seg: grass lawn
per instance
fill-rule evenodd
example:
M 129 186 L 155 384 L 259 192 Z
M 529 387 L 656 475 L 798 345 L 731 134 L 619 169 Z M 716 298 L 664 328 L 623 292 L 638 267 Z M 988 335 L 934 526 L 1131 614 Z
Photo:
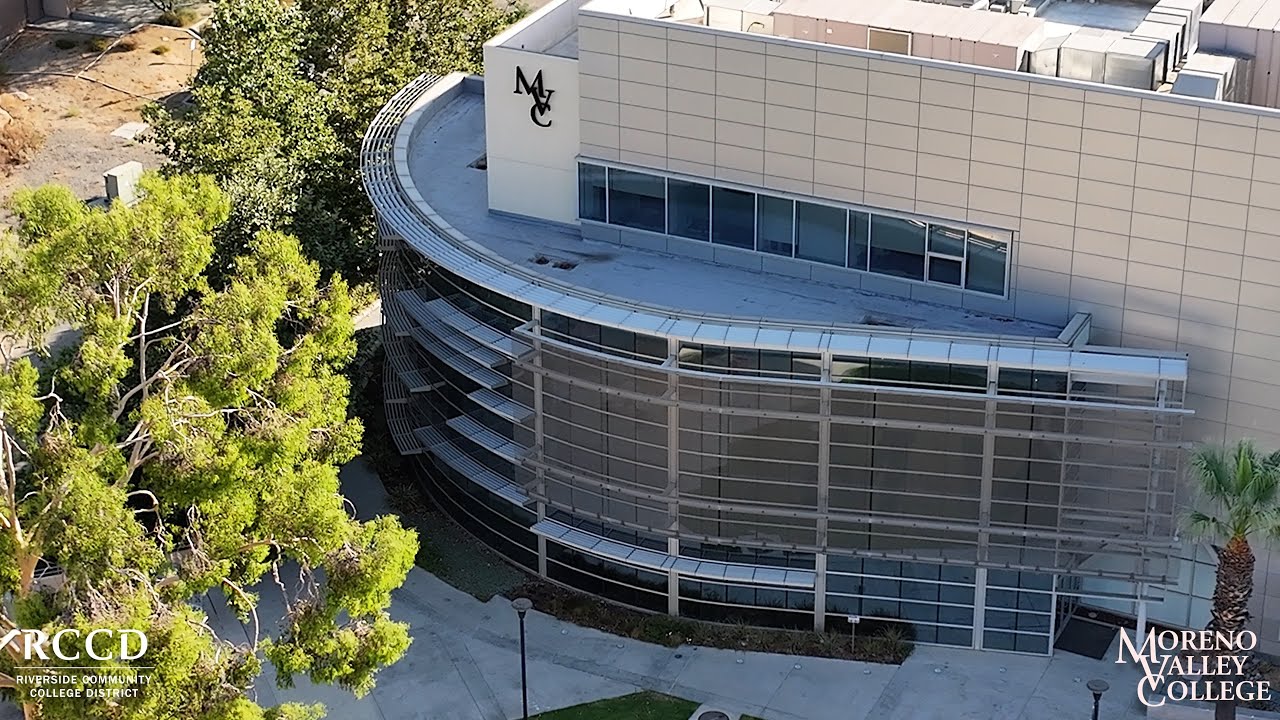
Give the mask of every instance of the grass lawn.
M 589 703 L 546 713 L 535 716 L 535 720 L 687 720 L 701 704 L 649 691 L 645 691 L 625 696 Z

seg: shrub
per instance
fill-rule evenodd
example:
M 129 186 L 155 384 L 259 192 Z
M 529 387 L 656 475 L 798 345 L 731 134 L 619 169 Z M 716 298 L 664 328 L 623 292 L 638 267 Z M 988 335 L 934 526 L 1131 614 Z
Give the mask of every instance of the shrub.
M 137 49 L 138 43 L 136 39 L 127 37 L 120 40 L 116 45 L 116 49 L 122 52 L 128 52 Z
M 63 37 L 65 38 L 59 38 L 54 41 L 54 44 L 58 49 L 67 50 L 77 47 L 78 43 L 73 39 Z
M 31 112 L 22 102 L 11 96 L 0 96 L 0 108 L 9 114 L 11 121 L 0 130 L 0 163 L 6 167 L 26 162 L 44 142 L 44 135 L 31 116 Z
M 170 50 L 170 46 L 163 44 L 155 46 L 156 47 L 152 48 L 151 53 L 158 56 L 167 54 Z
M 529 597 L 539 611 L 572 623 L 647 642 L 673 647 L 685 644 L 728 649 L 756 651 L 900 664 L 911 654 L 913 647 L 911 640 L 912 630 L 908 624 L 883 622 L 879 625 L 872 625 L 873 631 L 859 634 L 854 648 L 847 633 L 792 630 L 761 627 L 730 619 L 725 623 L 705 622 L 659 614 L 648 614 L 613 605 L 605 601 L 532 578 L 514 591 L 513 596 Z M 735 613 L 750 609 L 735 608 Z
M 191 8 L 181 7 L 164 11 L 157 20 L 158 24 L 175 27 L 186 27 L 196 22 L 199 17 L 197 12 Z
M 105 37 L 93 37 L 85 41 L 85 47 L 94 52 L 100 53 L 106 51 L 110 46 L 111 42 L 109 38 Z

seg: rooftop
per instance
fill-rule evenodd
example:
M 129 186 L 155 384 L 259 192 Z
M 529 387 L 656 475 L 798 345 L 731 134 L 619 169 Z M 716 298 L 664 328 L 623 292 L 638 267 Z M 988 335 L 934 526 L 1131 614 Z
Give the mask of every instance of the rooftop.
M 1057 0 L 1039 8 L 1035 16 L 1046 21 L 1046 35 L 1050 37 L 1071 34 L 1085 27 L 1131 33 L 1145 20 L 1152 10 L 1156 0 L 1146 2 L 1139 0 L 1103 0 L 1099 2 Z
M 449 224 L 489 251 L 549 280 L 654 306 L 669 307 L 673 297 L 681 298 L 681 313 L 727 316 L 745 320 L 795 321 L 825 325 L 855 325 L 867 323 L 946 334 L 980 334 L 1052 339 L 1060 335 L 1061 327 L 982 314 L 954 307 L 870 293 L 847 287 L 713 264 L 690 258 L 584 240 L 576 230 L 489 213 L 486 172 L 469 166 L 486 152 L 483 96 L 467 91 L 418 126 L 409 146 L 410 174 L 418 192 Z M 561 270 L 534 261 L 539 256 L 578 263 L 572 270 Z

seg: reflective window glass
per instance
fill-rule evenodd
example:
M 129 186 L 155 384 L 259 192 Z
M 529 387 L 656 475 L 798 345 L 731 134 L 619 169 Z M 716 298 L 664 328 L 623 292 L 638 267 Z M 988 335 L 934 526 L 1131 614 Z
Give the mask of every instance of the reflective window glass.
M 998 295 L 1005 294 L 1005 278 L 1007 263 L 1008 245 L 1006 241 L 996 238 L 994 233 L 974 231 L 970 233 L 967 248 L 967 262 L 965 284 L 965 289 Z
M 845 265 L 847 261 L 846 250 L 847 211 L 841 208 L 802 202 L 798 202 L 796 209 L 796 257 L 836 265 Z
M 957 286 L 961 285 L 962 262 L 958 260 L 931 255 L 928 262 L 928 281 Z
M 755 211 L 755 195 L 749 192 L 719 187 L 714 187 L 712 193 L 712 243 L 747 249 L 754 249 Z
M 733 370 L 751 374 L 758 372 L 760 368 L 759 351 L 754 349 L 736 348 L 730 348 L 730 354 L 729 367 Z
M 955 257 L 964 257 L 966 232 L 963 230 L 935 224 L 929 224 L 929 249 L 931 253 L 943 254 Z
M 838 382 L 860 382 L 868 378 L 870 373 L 870 361 L 866 358 L 838 358 L 833 358 L 832 369 L 832 379 Z
M 794 204 L 792 200 L 765 195 L 758 195 L 758 223 L 759 251 L 790 257 L 793 253 L 793 210 Z
M 924 280 L 925 240 L 925 225 L 919 222 L 874 214 L 871 220 L 870 267 L 872 271 L 904 278 L 919 280 Z
M 817 378 L 821 376 L 821 362 L 819 356 L 796 353 L 791 353 L 791 370 L 794 377 L 804 377 Z
M 605 167 L 579 163 L 579 218 L 604 222 L 606 219 L 606 171 Z
M 665 227 L 665 178 L 610 168 L 609 173 L 609 223 L 627 227 L 663 233 Z
M 847 266 L 853 269 L 866 270 L 868 263 L 869 221 L 868 213 L 856 211 L 849 211 L 849 233 Z
M 669 201 L 667 225 L 668 234 L 686 238 L 705 241 L 709 239 L 710 207 L 710 189 L 708 185 L 671 179 L 668 182 L 668 193 Z

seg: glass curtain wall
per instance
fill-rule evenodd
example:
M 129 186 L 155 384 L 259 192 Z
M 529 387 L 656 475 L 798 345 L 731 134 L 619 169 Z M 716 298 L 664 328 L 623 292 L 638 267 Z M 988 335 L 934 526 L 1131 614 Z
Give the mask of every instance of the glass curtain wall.
M 769 254 L 998 296 L 1006 295 L 1011 233 L 985 229 L 974 229 L 824 203 L 806 201 L 623 169 L 579 163 L 579 215 L 581 219 Z

